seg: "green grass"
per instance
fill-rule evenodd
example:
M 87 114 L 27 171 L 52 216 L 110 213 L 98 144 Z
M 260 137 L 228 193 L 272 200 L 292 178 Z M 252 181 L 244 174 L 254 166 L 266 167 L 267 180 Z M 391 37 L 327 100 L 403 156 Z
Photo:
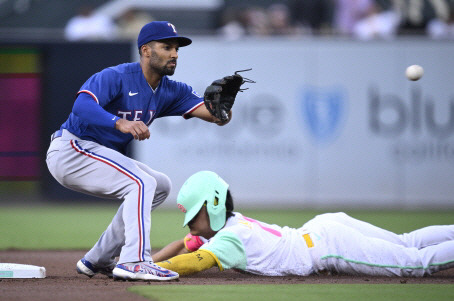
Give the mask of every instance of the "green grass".
M 22 207 L 6 207 L 0 209 L 0 249 L 16 248 L 21 249 L 90 249 L 110 223 L 118 208 L 114 206 L 88 206 L 52 206 L 26 208 Z M 181 226 L 183 220 L 178 211 L 163 210 L 158 213 L 152 213 L 152 247 L 162 247 L 172 240 L 179 239 L 187 233 Z
M 212 300 L 221 301 L 244 300 L 252 301 L 257 300 L 263 301 L 288 300 L 319 301 L 324 300 L 331 301 L 358 300 L 377 301 L 381 300 L 390 301 L 426 301 L 433 301 L 454 300 L 454 285 L 424 284 L 425 285 L 413 284 L 312 284 L 276 285 L 263 285 L 252 284 L 248 285 L 194 285 L 136 286 L 128 288 L 128 290 L 152 300 L 167 301 L 173 300 L 196 301 L 203 301 Z
M 214 300 L 219 301 L 246 300 L 250 301 L 287 300 L 327 300 L 331 301 L 342 300 L 365 300 L 369 301 L 382 300 L 390 301 L 415 300 L 454 300 L 454 285 L 411 284 L 393 285 L 379 285 L 363 284 L 359 285 L 335 284 L 329 285 L 321 284 L 269 285 L 226 285 L 198 286 L 188 285 L 136 286 L 129 288 L 130 291 L 154 300 L 168 301 L 172 300 L 197 301 Z M 90 249 L 108 225 L 118 209 L 117 205 L 107 206 L 47 206 L 17 207 L 0 207 L 0 249 Z M 454 220 L 454 211 L 346 211 L 352 216 L 395 232 L 406 232 L 422 227 L 434 224 L 452 224 Z M 157 209 L 152 215 L 151 243 L 153 248 L 160 248 L 170 242 L 182 238 L 188 231 L 182 228 L 183 216 L 178 210 Z M 321 212 L 310 210 L 242 210 L 242 213 L 250 217 L 270 223 L 299 227 L 305 222 Z
M 57 206 L 47 207 L 33 207 L 29 208 L 21 207 L 12 207 L 2 208 L 0 212 L 0 249 L 12 248 L 25 249 L 71 249 L 90 248 L 96 241 L 102 232 L 108 225 L 109 221 L 115 213 L 115 208 L 111 207 L 67 207 Z
M 0 207 L 0 249 L 16 248 L 21 249 L 90 249 L 98 239 L 102 232 L 106 229 L 117 210 L 118 206 L 47 206 L 19 207 Z M 414 212 L 386 211 L 347 211 L 352 216 L 370 222 L 376 225 L 395 232 L 407 232 L 415 229 L 433 224 L 451 224 L 454 220 L 454 211 Z M 177 210 L 159 209 L 152 213 L 151 243 L 153 248 L 160 248 L 170 242 L 182 238 L 188 231 L 181 227 L 184 215 Z M 250 217 L 271 223 L 299 227 L 305 222 L 321 212 L 308 210 L 243 210 L 242 213 Z

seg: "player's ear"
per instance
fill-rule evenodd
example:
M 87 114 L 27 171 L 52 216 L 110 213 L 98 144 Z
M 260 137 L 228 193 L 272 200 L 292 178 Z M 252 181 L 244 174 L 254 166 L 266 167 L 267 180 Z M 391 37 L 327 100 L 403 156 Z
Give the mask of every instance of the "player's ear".
M 143 56 L 147 57 L 151 55 L 152 43 L 154 42 L 149 42 L 151 43 L 147 43 L 141 46 L 141 52 Z
M 147 56 L 146 53 L 148 47 L 147 44 L 145 44 L 141 46 L 140 51 L 140 55 L 143 56 Z

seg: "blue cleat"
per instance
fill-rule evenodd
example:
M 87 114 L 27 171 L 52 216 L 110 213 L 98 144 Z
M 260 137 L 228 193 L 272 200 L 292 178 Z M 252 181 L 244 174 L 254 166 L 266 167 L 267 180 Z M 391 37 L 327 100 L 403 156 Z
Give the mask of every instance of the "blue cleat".
M 100 273 L 107 276 L 110 278 L 114 277 L 112 272 L 115 266 L 115 264 L 110 265 L 112 266 L 104 267 L 97 267 L 93 266 L 89 261 L 87 261 L 84 257 L 77 262 L 76 269 L 79 274 L 82 274 L 92 278 L 95 274 Z

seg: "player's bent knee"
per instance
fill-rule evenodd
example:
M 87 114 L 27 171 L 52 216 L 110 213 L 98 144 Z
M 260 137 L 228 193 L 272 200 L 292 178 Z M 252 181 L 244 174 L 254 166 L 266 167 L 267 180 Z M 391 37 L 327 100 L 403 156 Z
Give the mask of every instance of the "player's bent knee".
M 147 190 L 151 190 L 155 191 L 157 187 L 158 183 L 156 179 L 154 177 L 150 176 L 145 176 L 147 177 L 143 177 L 142 181 L 144 186 L 144 189 Z
M 330 213 L 333 218 L 343 220 L 341 219 L 346 219 L 344 218 L 349 217 L 346 213 L 342 212 L 338 212 L 334 213 Z
M 346 213 L 342 212 L 338 212 L 334 213 L 326 213 L 318 215 L 315 218 L 319 220 L 332 221 L 340 221 L 344 220 L 344 219 L 349 216 Z
M 128 181 L 128 183 L 124 186 L 124 190 L 127 194 L 132 193 L 136 193 L 140 190 L 141 190 L 145 191 L 143 192 L 148 195 L 149 191 L 153 193 L 153 195 L 157 185 L 157 182 L 154 177 L 146 175 L 146 176 L 142 175 L 139 179 L 139 180 Z
M 157 182 L 157 186 L 156 190 L 158 191 L 166 197 L 169 195 L 172 187 L 172 184 L 170 178 L 164 174 L 160 174 L 160 176 L 158 177 L 156 177 Z

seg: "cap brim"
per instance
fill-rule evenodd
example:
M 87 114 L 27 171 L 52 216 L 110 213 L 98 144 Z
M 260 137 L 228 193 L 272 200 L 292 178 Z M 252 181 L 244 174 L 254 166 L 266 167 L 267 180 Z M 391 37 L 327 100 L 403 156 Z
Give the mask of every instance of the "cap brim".
M 179 47 L 184 47 L 190 45 L 192 42 L 192 40 L 186 37 L 180 37 L 182 36 L 177 37 L 173 36 L 168 36 L 170 37 L 164 37 L 157 40 L 155 41 L 160 41 L 170 39 L 174 39 L 178 41 L 179 45 Z
M 206 201 L 202 201 L 201 203 L 200 201 L 200 206 L 194 206 L 188 210 L 185 214 L 184 222 L 183 223 L 183 227 L 184 227 L 196 216 L 203 206 L 203 205 L 205 202 Z

